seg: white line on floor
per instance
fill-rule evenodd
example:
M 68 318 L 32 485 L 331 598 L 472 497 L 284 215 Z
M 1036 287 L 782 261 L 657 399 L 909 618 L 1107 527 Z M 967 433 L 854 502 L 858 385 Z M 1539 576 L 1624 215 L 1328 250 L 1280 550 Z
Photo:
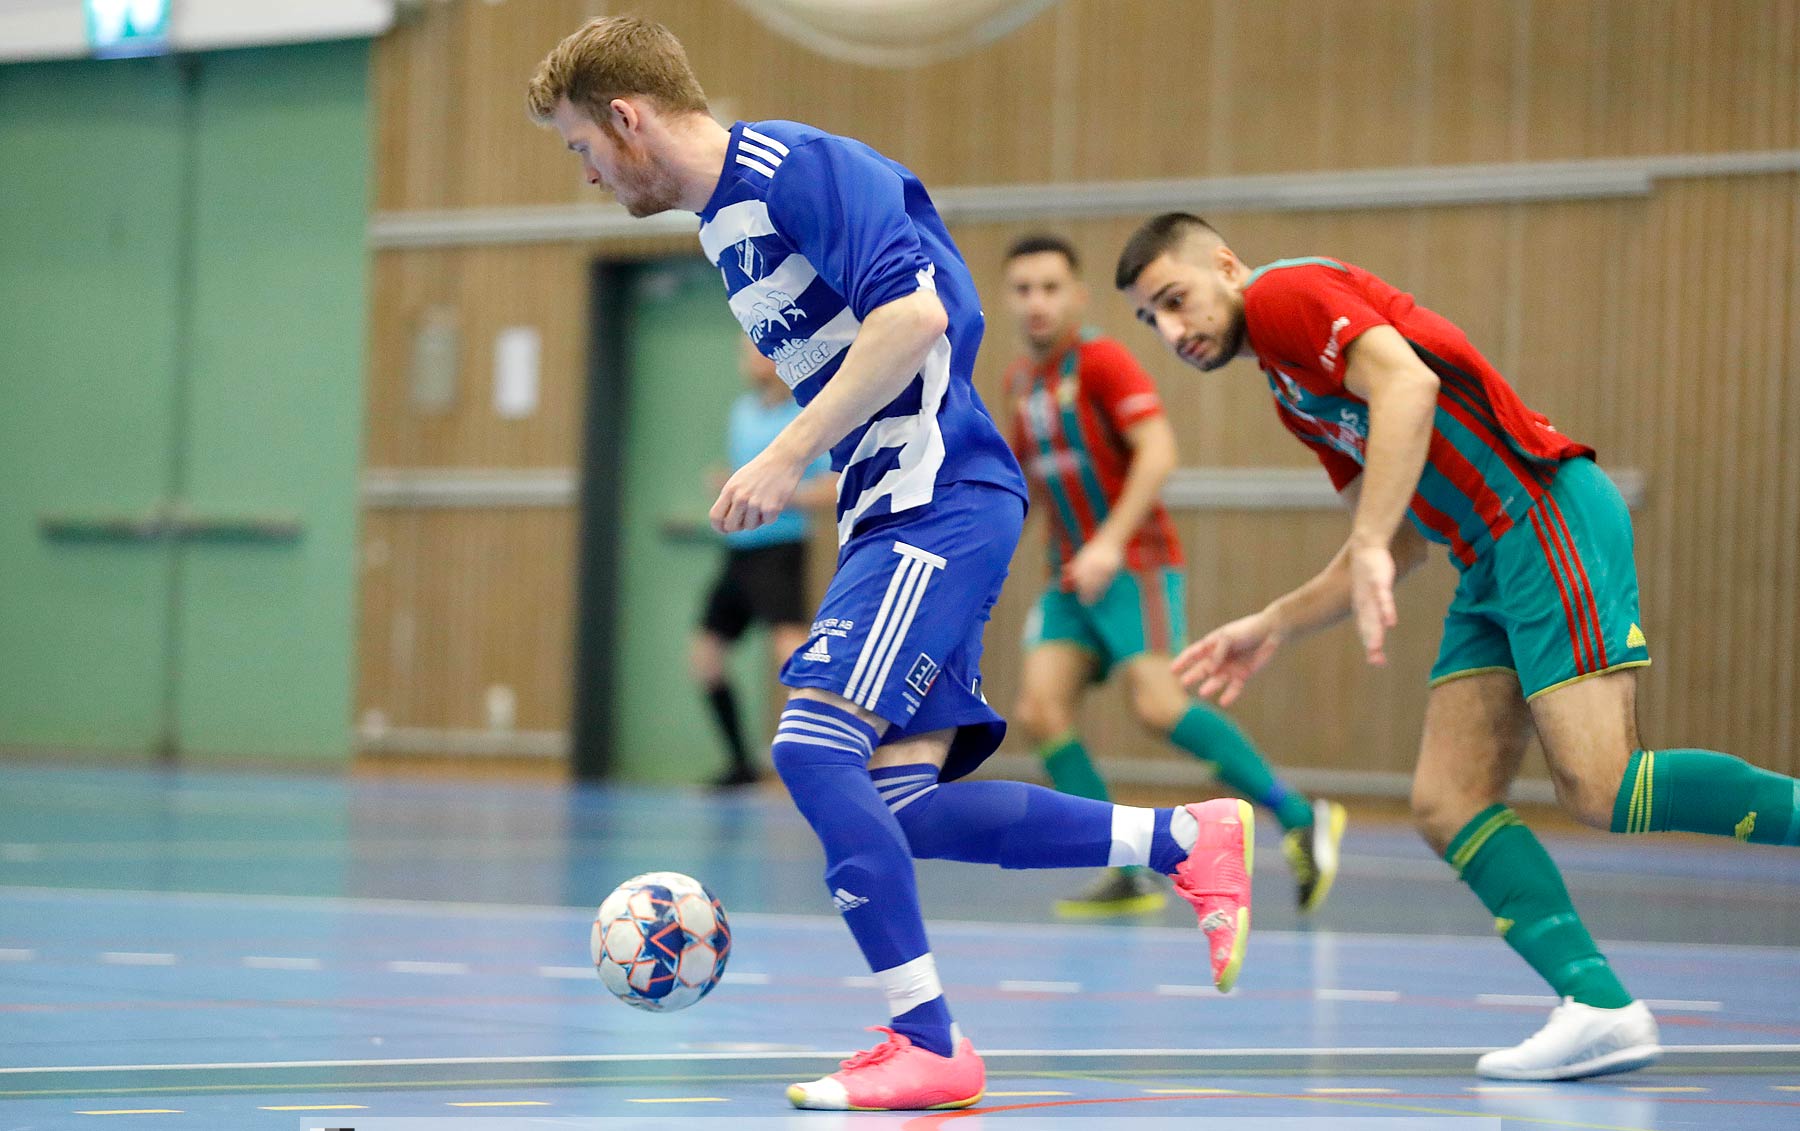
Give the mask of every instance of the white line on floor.
M 692 1052 L 526 1056 L 287 1061 L 0 1067 L 0 1075 L 84 1072 L 266 1070 L 290 1068 L 388 1067 L 479 1064 L 626 1063 L 786 1060 L 792 1058 L 841 1059 L 852 1055 L 852 1050 L 805 1052 Z M 1076 1049 L 1006 1049 L 982 1051 L 984 1059 L 1106 1057 L 1133 1059 L 1151 1057 L 1220 1058 L 1253 1057 L 1317 1058 L 1323 1056 L 1397 1057 L 1466 1057 L 1492 1051 L 1494 1046 L 1444 1047 L 1333 1046 L 1311 1047 L 1222 1049 L 1168 1048 Z M 1663 1045 L 1664 1052 L 1678 1054 L 1800 1054 L 1800 1044 L 1721 1044 L 1713 1045 Z
M 747 972 L 728 972 L 721 976 L 722 983 L 750 985 L 766 985 L 770 983 L 772 977 L 766 973 L 745 971 Z
M 1314 995 L 1318 1000 L 1335 1001 L 1392 1002 L 1398 1001 L 1401 996 L 1398 990 L 1373 990 L 1322 988 L 1314 991 Z
M 291 910 L 317 910 L 417 916 L 448 915 L 488 918 L 546 920 L 591 919 L 592 907 L 389 899 L 337 896 L 306 896 L 123 889 L 74 889 L 27 885 L 0 885 L 0 894 L 88 903 L 125 898 L 165 904 L 249 906 Z M 1258 944 L 1316 945 L 1323 936 L 1343 941 L 1391 941 L 1408 945 L 1492 939 L 1490 934 L 1406 934 L 1391 932 L 1306 931 L 1258 929 Z M 933 935 L 991 934 L 1092 937 L 1097 934 L 1116 935 L 1118 927 L 1101 924 L 994 923 L 935 918 L 930 922 Z M 1610 951 L 1640 948 L 1663 951 L 1699 951 L 1711 956 L 1739 952 L 1752 956 L 1785 958 L 1793 956 L 1793 947 L 1774 944 L 1741 944 L 1608 939 Z M 839 915 L 747 912 L 732 912 L 732 923 L 774 929 L 812 930 L 841 923 Z M 1194 929 L 1145 925 L 1132 928 L 1133 937 L 1193 940 Z M 1790 893 L 1791 885 L 1779 886 Z
M 1082 988 L 1081 983 L 1057 981 L 1003 980 L 997 984 L 1000 991 L 1009 992 L 1064 994 L 1078 994 Z
M 1533 1006 L 1554 1007 L 1562 1003 L 1560 998 L 1547 995 L 1517 995 L 1483 993 L 1475 995 L 1475 1001 L 1480 1004 L 1519 1006 Z
M 538 967 L 538 972 L 541 976 L 549 978 L 573 980 L 585 980 L 597 977 L 594 967 L 546 965 Z
M 171 953 L 133 952 L 104 952 L 99 955 L 100 962 L 108 964 L 135 966 L 168 966 L 176 964 L 177 956 Z
M 389 961 L 384 966 L 391 972 L 408 974 L 465 975 L 470 973 L 470 968 L 467 963 L 434 961 Z
M 243 966 L 254 969 L 285 970 L 302 970 L 315 971 L 324 968 L 321 959 L 310 957 L 256 956 L 244 956 L 241 960 Z
M 1671 999 L 1642 999 L 1644 1005 L 1649 1008 L 1675 1012 L 1717 1012 L 1723 1010 L 1723 1003 L 1719 1001 Z
M 1154 991 L 1157 995 L 1168 996 L 1193 997 L 1202 997 L 1219 996 L 1219 992 L 1215 986 L 1207 985 L 1159 984 L 1154 987 Z
M 35 960 L 37 956 L 37 951 L 23 948 L 0 948 L 0 961 L 15 962 L 27 962 Z

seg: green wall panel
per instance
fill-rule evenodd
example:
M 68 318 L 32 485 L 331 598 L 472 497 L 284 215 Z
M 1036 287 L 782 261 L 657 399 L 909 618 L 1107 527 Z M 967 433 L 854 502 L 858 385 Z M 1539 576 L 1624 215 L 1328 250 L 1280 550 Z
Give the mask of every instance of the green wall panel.
M 166 657 L 174 656 L 176 740 L 183 754 L 348 756 L 356 499 L 367 283 L 368 44 L 353 42 L 210 54 L 192 59 L 188 84 L 173 59 L 0 66 L 0 404 L 0 684 L 0 744 L 147 751 L 162 732 Z M 40 512 L 142 512 L 167 495 L 175 477 L 188 506 L 203 513 L 285 513 L 304 524 L 301 539 L 288 545 L 49 543 L 36 528 Z
M 208 57 L 199 88 L 197 178 L 203 208 L 197 216 L 193 356 L 186 466 L 187 497 L 196 510 L 227 513 L 285 513 L 301 519 L 304 533 L 296 544 L 260 548 L 200 544 L 185 548 L 181 576 L 179 721 L 184 751 L 194 753 L 344 756 L 350 750 L 356 498 L 361 447 L 367 262 L 363 233 L 369 178 L 368 44 L 355 42 L 236 52 Z
M 725 764 L 723 749 L 699 691 L 691 687 L 687 675 L 687 649 L 705 595 L 721 563 L 722 542 L 668 538 L 660 528 L 668 518 L 703 518 L 714 498 L 703 482 L 704 469 L 725 463 L 725 437 L 730 405 L 744 388 L 735 363 L 741 331 L 728 310 L 717 270 L 698 258 L 646 265 L 636 277 L 632 296 L 621 556 L 615 777 L 644 782 L 697 782 L 716 774 Z M 747 736 L 753 746 L 762 741 L 771 676 L 765 634 L 754 632 L 741 641 L 731 664 Z
M 181 91 L 172 66 L 154 59 L 101 65 L 69 63 L 0 67 L 0 405 L 0 669 L 0 741 L 37 745 L 146 749 L 157 732 L 169 549 L 162 544 L 104 548 L 50 544 L 39 535 L 36 516 L 45 511 L 143 510 L 163 495 L 169 470 L 176 325 L 177 206 L 180 183 Z

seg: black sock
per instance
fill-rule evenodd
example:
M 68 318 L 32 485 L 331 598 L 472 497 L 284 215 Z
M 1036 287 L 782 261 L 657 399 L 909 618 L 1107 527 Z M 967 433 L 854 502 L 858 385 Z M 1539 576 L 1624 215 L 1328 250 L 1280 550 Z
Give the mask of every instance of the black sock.
M 725 738 L 733 770 L 742 773 L 753 772 L 743 736 L 735 695 L 729 683 L 722 682 L 708 689 L 707 698 L 718 726 Z

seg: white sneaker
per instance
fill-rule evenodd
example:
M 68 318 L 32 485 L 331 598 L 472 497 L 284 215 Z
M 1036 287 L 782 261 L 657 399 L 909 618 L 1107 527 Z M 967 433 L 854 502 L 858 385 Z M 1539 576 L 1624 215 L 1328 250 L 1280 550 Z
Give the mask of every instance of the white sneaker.
M 1519 1045 L 1484 1054 L 1476 1065 L 1480 1077 L 1515 1080 L 1566 1080 L 1630 1071 L 1653 1064 L 1661 1058 L 1658 1025 L 1642 1001 L 1611 1009 L 1592 1007 L 1567 999 L 1552 1011 L 1546 1026 Z

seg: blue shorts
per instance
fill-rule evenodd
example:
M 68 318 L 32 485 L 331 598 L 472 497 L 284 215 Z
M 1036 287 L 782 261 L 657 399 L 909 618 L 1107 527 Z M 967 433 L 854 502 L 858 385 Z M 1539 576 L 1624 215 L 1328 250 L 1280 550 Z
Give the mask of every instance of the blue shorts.
M 836 570 L 805 645 L 788 658 L 779 678 L 786 687 L 831 690 L 890 723 L 884 743 L 952 727 L 957 730 L 941 780 L 952 780 L 970 773 L 998 747 L 1007 727 L 980 692 L 982 633 L 1009 569 L 1022 527 L 1026 503 L 1018 495 L 982 483 L 946 485 L 932 502 L 856 533 L 840 550 Z

